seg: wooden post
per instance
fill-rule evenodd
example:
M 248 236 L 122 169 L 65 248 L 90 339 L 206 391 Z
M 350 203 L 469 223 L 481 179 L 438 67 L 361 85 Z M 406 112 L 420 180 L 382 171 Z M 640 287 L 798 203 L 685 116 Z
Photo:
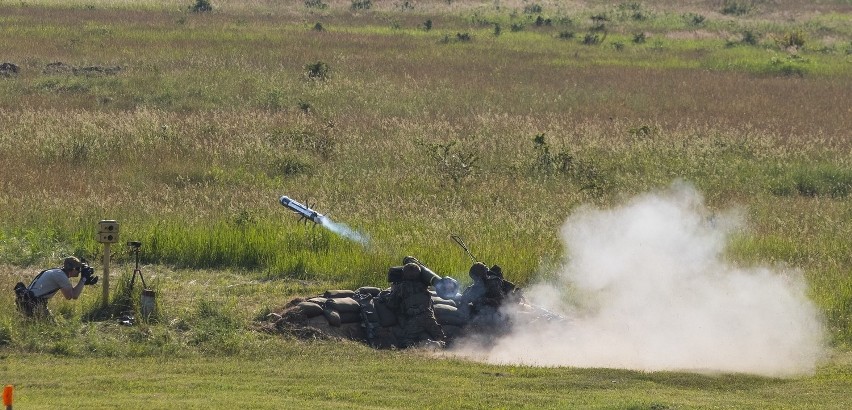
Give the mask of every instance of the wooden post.
M 111 256 L 110 251 L 110 244 L 118 242 L 119 232 L 119 224 L 114 220 L 101 220 L 98 225 L 98 230 L 97 241 L 104 244 L 103 267 L 103 276 L 101 279 L 103 290 L 103 294 L 102 307 L 107 308 L 109 301 L 109 276 L 110 260 Z
M 103 286 L 102 301 L 102 305 L 105 309 L 108 305 L 109 301 L 109 276 L 111 253 L 111 244 L 108 242 L 104 244 L 103 267 L 102 287 Z

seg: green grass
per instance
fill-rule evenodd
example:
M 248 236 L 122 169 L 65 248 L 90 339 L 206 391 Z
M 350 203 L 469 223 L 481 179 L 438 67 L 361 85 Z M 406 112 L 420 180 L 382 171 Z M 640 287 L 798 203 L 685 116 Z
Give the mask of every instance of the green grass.
M 630 408 L 645 409 L 676 408 L 845 408 L 850 404 L 847 392 L 852 382 L 842 368 L 825 367 L 816 378 L 790 380 L 770 379 L 741 375 L 701 375 L 681 373 L 646 373 L 622 370 L 514 367 L 486 365 L 407 352 L 376 352 L 352 343 L 310 343 L 275 343 L 274 348 L 250 359 L 252 366 L 245 366 L 246 355 L 178 358 L 81 358 L 29 354 L 4 358 L 0 377 L 15 373 L 19 385 L 15 391 L 15 405 L 27 408 L 51 408 L 58 400 L 73 408 L 155 407 L 160 408 L 227 408 L 234 407 L 270 408 L 343 405 L 364 408 Z M 43 383 L 45 367 L 49 368 L 54 381 L 48 385 Z M 86 369 L 88 375 L 81 379 L 80 369 Z

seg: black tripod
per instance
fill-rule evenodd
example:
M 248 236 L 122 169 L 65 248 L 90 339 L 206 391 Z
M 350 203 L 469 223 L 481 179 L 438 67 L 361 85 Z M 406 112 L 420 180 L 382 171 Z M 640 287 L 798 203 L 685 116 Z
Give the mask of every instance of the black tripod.
M 127 243 L 130 248 L 135 255 L 135 268 L 133 272 L 133 276 L 130 283 L 130 290 L 132 291 L 136 279 L 137 273 L 141 281 L 143 286 L 143 290 L 147 289 L 147 285 L 145 282 L 144 277 L 141 270 L 139 266 L 139 258 L 140 250 L 142 243 L 137 241 L 132 241 Z

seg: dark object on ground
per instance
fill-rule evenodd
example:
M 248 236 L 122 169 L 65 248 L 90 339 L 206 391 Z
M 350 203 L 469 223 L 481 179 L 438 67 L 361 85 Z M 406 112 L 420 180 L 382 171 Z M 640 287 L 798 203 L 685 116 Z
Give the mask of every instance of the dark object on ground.
M 0 76 L 6 77 L 10 77 L 18 74 L 20 70 L 16 64 L 8 62 L 0 63 Z

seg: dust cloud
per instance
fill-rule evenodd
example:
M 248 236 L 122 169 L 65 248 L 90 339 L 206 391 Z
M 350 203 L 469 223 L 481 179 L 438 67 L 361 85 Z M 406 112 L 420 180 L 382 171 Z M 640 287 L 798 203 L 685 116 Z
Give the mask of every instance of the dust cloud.
M 773 267 L 740 267 L 724 258 L 725 246 L 732 232 L 742 227 L 743 218 L 736 212 L 715 215 L 707 209 L 702 196 L 690 185 L 678 182 L 665 191 L 637 197 L 614 209 L 582 208 L 567 219 L 561 231 L 566 257 L 554 280 L 527 287 L 526 300 L 568 317 L 569 321 L 541 323 L 516 319 L 512 333 L 497 340 L 489 349 L 459 349 L 460 354 L 493 363 L 558 366 L 621 368 L 647 371 L 672 370 L 706 373 L 733 372 L 773 376 L 791 376 L 812 373 L 824 353 L 823 326 L 817 307 L 806 297 L 806 285 L 800 271 Z M 505 312 L 520 317 L 520 312 Z

